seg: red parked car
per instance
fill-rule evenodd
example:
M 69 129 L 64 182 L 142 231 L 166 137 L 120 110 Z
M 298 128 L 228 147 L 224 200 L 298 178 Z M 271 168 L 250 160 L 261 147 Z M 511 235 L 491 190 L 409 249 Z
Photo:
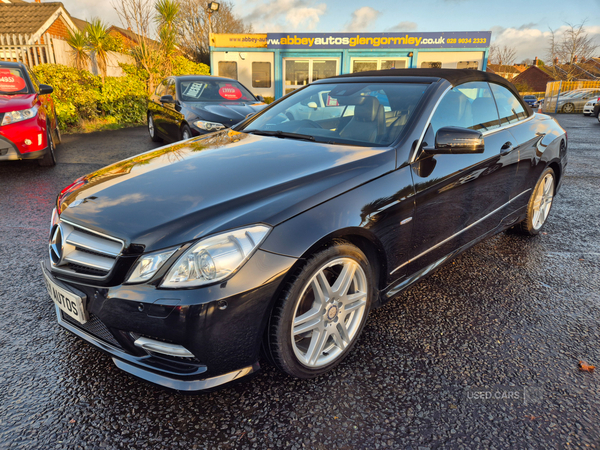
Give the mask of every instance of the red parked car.
M 50 95 L 53 91 L 52 87 L 40 83 L 28 67 L 22 63 L 0 61 L 0 161 L 10 160 L 37 159 L 42 166 L 54 166 L 56 162 L 55 157 L 55 145 L 60 142 L 60 134 L 54 104 Z

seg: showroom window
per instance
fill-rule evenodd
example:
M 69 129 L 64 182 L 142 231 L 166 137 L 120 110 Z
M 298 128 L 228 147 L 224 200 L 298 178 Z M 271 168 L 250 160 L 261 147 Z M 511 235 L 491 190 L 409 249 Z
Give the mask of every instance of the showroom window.
M 252 87 L 257 88 L 271 88 L 271 62 L 252 62 Z
M 421 68 L 442 68 L 442 62 L 440 61 L 425 61 L 421 63 Z
M 526 118 L 528 116 L 524 108 L 520 102 L 509 90 L 502 86 L 492 83 L 490 83 L 496 102 L 502 125 L 513 123 Z
M 407 58 L 400 59 L 386 58 L 352 58 L 352 73 L 375 70 L 381 70 L 397 68 L 397 69 L 406 68 L 407 66 Z
M 231 61 L 220 61 L 218 64 L 218 68 L 219 76 L 230 78 L 238 80 L 237 66 L 237 62 Z
M 478 61 L 459 61 L 457 64 L 457 69 L 464 69 L 477 70 L 478 68 Z
M 437 108 L 431 121 L 434 134 L 442 127 L 451 126 L 467 128 L 484 132 L 490 130 L 500 127 L 498 113 L 492 92 L 487 82 L 472 82 L 460 85 L 449 91 L 444 97 Z

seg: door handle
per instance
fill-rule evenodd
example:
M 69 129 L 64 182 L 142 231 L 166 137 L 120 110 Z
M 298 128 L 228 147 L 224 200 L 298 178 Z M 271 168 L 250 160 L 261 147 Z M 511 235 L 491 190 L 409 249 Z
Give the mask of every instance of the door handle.
M 501 148 L 500 154 L 503 155 L 508 153 L 512 151 L 514 147 L 513 146 L 511 142 L 506 142 Z

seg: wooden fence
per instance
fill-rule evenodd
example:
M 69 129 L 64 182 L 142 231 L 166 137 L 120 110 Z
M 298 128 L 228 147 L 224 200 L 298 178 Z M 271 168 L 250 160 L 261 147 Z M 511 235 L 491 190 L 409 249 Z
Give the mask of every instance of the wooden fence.
M 15 34 L 0 34 L 0 60 L 18 62 L 22 62 L 31 67 L 47 63 L 55 63 L 56 61 L 53 45 L 52 44 L 53 36 L 46 34 L 34 41 L 31 35 Z

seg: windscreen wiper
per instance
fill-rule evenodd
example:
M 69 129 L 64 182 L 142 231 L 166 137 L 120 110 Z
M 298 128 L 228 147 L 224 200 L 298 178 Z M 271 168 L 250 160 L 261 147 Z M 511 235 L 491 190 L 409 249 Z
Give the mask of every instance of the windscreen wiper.
M 315 141 L 314 136 L 302 134 L 281 131 L 261 130 L 243 130 L 243 132 L 251 134 L 284 138 L 298 139 L 303 140 Z

